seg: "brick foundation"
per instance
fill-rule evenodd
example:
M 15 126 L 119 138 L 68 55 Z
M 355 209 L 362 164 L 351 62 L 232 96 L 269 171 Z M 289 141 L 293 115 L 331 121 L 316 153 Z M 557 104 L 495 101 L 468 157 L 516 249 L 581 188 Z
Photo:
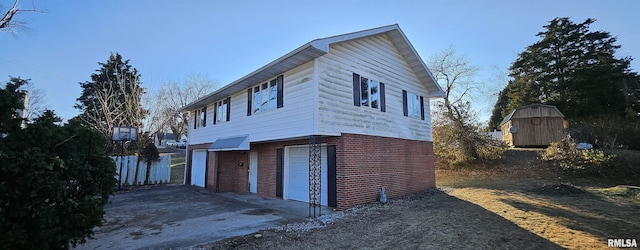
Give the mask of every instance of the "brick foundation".
M 378 200 L 380 189 L 385 186 L 388 199 L 409 194 L 435 187 L 434 161 L 433 146 L 431 142 L 352 134 L 344 134 L 338 137 L 322 137 L 322 144 L 336 145 L 336 167 L 337 209 L 342 210 L 353 206 Z M 207 163 L 206 188 L 212 191 L 227 192 L 225 191 L 248 192 L 249 151 L 231 151 L 229 152 L 208 152 Z M 251 143 L 251 151 L 258 151 L 258 178 L 257 194 L 268 197 L 276 197 L 276 149 L 283 149 L 287 146 L 308 145 L 308 140 L 293 140 L 289 141 L 258 143 Z M 189 145 L 190 156 L 193 149 L 206 148 L 209 144 Z M 220 176 L 217 180 L 218 157 L 219 156 Z M 191 162 L 187 162 L 189 171 Z M 216 187 L 216 180 L 220 181 Z
M 434 158 L 432 142 L 428 142 L 393 138 L 371 136 L 351 134 L 343 134 L 336 149 L 337 173 L 337 208 L 341 210 L 360 204 L 371 202 L 379 199 L 380 188 L 385 187 L 388 199 L 409 194 L 435 187 Z

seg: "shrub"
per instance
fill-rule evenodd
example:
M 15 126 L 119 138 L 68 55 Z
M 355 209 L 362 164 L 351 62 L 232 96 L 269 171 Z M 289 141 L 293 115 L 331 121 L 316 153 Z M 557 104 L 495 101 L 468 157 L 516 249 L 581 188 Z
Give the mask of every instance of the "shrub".
M 559 142 L 553 142 L 547 149 L 543 157 L 544 160 L 551 161 L 556 165 L 561 167 L 564 170 L 569 170 L 579 172 L 592 172 L 590 171 L 600 172 L 605 169 L 613 167 L 614 163 L 615 155 L 606 153 L 603 151 L 594 149 L 580 150 L 576 148 L 576 143 L 568 136 Z
M 437 157 L 439 167 L 470 167 L 477 163 L 485 163 L 500 159 L 509 147 L 501 141 L 494 140 L 487 135 L 474 128 L 461 130 L 454 126 L 440 125 L 433 126 L 434 153 Z M 466 147 L 460 146 L 465 144 Z
M 594 117 L 574 120 L 570 121 L 568 130 L 572 137 L 581 142 L 588 142 L 594 145 L 598 148 L 614 149 L 619 148 L 640 149 L 640 119 L 636 117 L 613 117 L 602 116 L 598 117 Z

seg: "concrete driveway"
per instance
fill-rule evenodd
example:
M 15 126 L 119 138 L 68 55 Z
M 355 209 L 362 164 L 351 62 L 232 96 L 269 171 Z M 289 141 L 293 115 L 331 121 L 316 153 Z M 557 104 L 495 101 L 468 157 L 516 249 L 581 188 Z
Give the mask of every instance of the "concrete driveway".
M 285 224 L 292 221 L 307 218 L 308 214 L 308 203 L 265 198 L 252 194 L 222 193 L 212 193 L 198 187 L 179 185 L 165 185 L 159 186 L 141 187 L 126 191 L 117 192 L 110 200 L 112 204 L 106 205 L 105 223 L 95 230 L 94 238 L 76 249 L 131 249 L 186 248 L 234 236 L 243 235 L 263 229 Z M 324 209 L 323 213 L 330 212 Z

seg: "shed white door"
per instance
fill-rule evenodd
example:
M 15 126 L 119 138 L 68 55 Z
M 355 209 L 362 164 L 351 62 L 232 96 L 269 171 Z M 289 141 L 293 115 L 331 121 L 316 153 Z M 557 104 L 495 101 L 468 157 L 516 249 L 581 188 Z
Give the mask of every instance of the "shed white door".
M 206 157 L 207 151 L 205 150 L 194 150 L 193 153 L 191 168 L 191 185 L 199 186 L 204 188 L 205 182 Z
M 250 192 L 255 193 L 257 192 L 257 174 L 258 156 L 258 152 L 250 152 L 249 176 L 249 188 Z
M 285 147 L 284 185 L 284 199 L 296 200 L 305 202 L 309 202 L 309 146 L 293 146 L 289 147 Z M 327 205 L 327 151 L 325 145 L 321 149 L 321 205 Z

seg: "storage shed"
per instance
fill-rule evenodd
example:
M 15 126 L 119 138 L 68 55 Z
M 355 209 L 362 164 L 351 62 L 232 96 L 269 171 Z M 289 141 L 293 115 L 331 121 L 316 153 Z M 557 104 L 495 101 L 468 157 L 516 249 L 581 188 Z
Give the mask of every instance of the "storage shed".
M 502 130 L 504 142 L 511 146 L 518 147 L 526 147 L 547 146 L 552 142 L 562 140 L 564 127 L 563 120 L 564 115 L 554 106 L 539 104 L 533 104 L 517 108 L 507 115 L 502 122 L 500 126 Z

